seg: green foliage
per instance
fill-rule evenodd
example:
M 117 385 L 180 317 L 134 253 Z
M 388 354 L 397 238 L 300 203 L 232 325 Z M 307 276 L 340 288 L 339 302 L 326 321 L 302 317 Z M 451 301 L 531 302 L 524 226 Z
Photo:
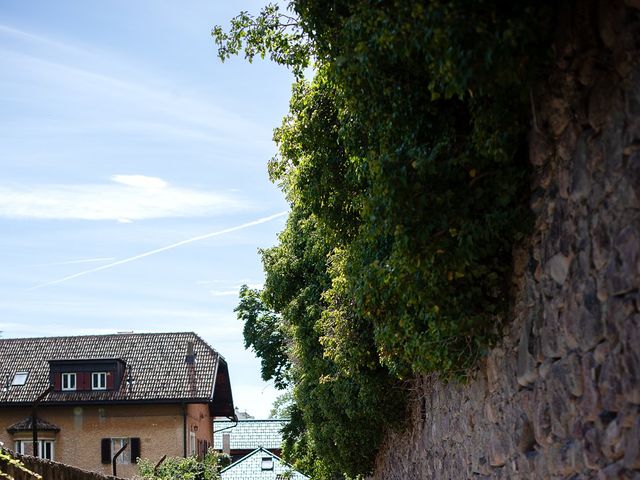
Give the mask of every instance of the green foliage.
M 279 64 L 291 67 L 296 77 L 301 77 L 311 60 L 311 46 L 306 33 L 299 25 L 295 16 L 281 12 L 279 4 L 271 3 L 264 7 L 258 16 L 253 16 L 249 12 L 243 11 L 231 21 L 231 27 L 228 32 L 218 25 L 213 28 L 211 34 L 218 46 L 218 56 L 223 61 L 243 51 L 247 60 L 251 63 L 257 54 L 261 59 L 268 55 L 271 60 Z
M 462 378 L 492 342 L 506 313 L 512 246 L 528 231 L 528 171 L 526 133 L 529 127 L 528 97 L 545 61 L 552 9 L 541 2 L 464 1 L 296 0 L 289 5 L 297 14 L 294 46 L 308 41 L 303 69 L 315 58 L 315 77 L 309 82 L 299 76 L 293 90 L 289 114 L 274 134 L 280 152 L 269 164 L 270 178 L 283 189 L 291 206 L 291 215 L 276 247 L 262 251 L 266 280 L 263 291 L 244 292 L 238 312 L 245 322 L 245 339 L 263 358 L 263 377 L 293 384 L 295 403 L 284 452 L 315 478 L 339 478 L 342 473 L 352 476 L 369 472 L 384 429 L 397 424 L 403 413 L 402 381 L 420 373 L 436 372 L 443 378 Z M 225 37 L 214 29 L 223 56 L 244 50 L 249 56 L 268 46 L 241 14 Z M 266 38 L 278 34 L 283 23 L 269 23 L 278 12 L 263 11 L 253 24 L 270 25 Z M 290 66 L 298 60 L 292 56 L 275 60 Z
M 138 459 L 138 467 L 141 478 L 147 480 L 173 480 L 177 479 L 188 480 L 215 480 L 220 478 L 219 472 L 221 468 L 229 464 L 230 459 L 227 455 L 221 454 L 210 448 L 203 459 L 201 460 L 194 456 L 184 457 L 170 457 L 165 459 L 156 470 L 156 462 L 146 459 Z
M 277 397 L 273 403 L 269 414 L 269 418 L 274 419 L 287 419 L 291 418 L 292 412 L 293 407 L 294 409 L 294 401 L 293 392 L 290 390 L 282 394 Z
M 235 310 L 239 319 L 245 323 L 243 331 L 245 348 L 252 348 L 261 359 L 262 365 L 262 376 L 264 380 L 274 379 L 276 387 L 282 388 L 287 385 L 286 372 L 288 365 L 288 358 L 286 352 L 285 338 L 279 324 L 279 317 L 265 308 L 260 300 L 260 293 L 243 285 L 240 291 L 240 304 Z

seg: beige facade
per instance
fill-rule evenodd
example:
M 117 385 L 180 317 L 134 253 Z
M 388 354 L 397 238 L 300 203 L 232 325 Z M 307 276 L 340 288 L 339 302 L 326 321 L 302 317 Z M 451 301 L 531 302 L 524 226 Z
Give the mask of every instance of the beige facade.
M 198 454 L 199 448 L 212 444 L 212 423 L 207 404 L 151 404 L 139 404 L 137 405 L 85 405 L 72 407 L 58 406 L 41 406 L 36 414 L 41 418 L 60 427 L 60 432 L 39 432 L 39 440 L 53 439 L 53 456 L 56 461 L 80 467 L 84 469 L 109 474 L 113 471 L 111 464 L 101 464 L 101 438 L 140 438 L 140 449 L 141 457 L 157 461 L 164 455 L 171 456 L 184 456 L 186 439 L 186 455 Z M 0 408 L 0 440 L 8 447 L 14 449 L 16 440 L 31 440 L 31 432 L 7 433 L 7 427 L 24 419 L 31 414 L 31 409 L 23 407 Z M 130 477 L 137 473 L 137 466 L 131 463 L 117 464 L 118 477 Z
M 0 339 L 0 379 L 7 380 L 0 388 L 0 441 L 20 453 L 33 453 L 31 405 L 38 403 L 36 425 L 39 430 L 39 456 L 107 475 L 112 472 L 111 458 L 120 448 L 128 444 L 117 464 L 117 474 L 121 477 L 131 477 L 137 473 L 136 458 L 141 457 L 155 463 L 163 457 L 202 456 L 213 443 L 212 414 L 233 418 L 234 408 L 228 369 L 225 359 L 193 332 L 167 332 L 8 339 Z

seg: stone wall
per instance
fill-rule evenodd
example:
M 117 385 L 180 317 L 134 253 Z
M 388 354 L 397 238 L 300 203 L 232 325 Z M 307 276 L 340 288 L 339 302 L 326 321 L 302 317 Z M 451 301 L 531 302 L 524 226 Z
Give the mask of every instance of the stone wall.
M 566 1 L 560 12 L 551 75 L 532 95 L 534 110 L 530 143 L 530 159 L 534 169 L 531 204 L 535 217 L 534 232 L 527 245 L 515 254 L 512 322 L 506 328 L 503 340 L 493 349 L 468 385 L 446 384 L 428 377 L 416 381 L 408 431 L 388 435 L 379 455 L 373 479 L 455 479 L 478 478 L 505 479 L 640 479 L 640 214 L 640 0 Z
M 89 472 L 75 467 L 30 456 L 16 454 L 7 450 L 2 450 L 21 462 L 24 468 L 20 468 L 3 460 L 0 456 L 0 478 L 7 474 L 9 479 L 14 480 L 38 480 L 38 475 L 44 480 L 125 480 L 118 477 L 110 476 L 94 472 Z

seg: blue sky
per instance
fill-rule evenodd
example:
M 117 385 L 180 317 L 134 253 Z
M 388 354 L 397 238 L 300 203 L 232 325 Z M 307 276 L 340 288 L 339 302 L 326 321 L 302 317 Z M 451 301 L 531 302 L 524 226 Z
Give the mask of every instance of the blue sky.
M 242 325 L 233 314 L 240 284 L 261 285 L 263 276 L 258 249 L 273 245 L 286 217 L 267 218 L 288 210 L 282 194 L 267 180 L 266 163 L 276 151 L 271 132 L 287 111 L 292 75 L 285 69 L 265 61 L 250 64 L 240 58 L 220 63 L 209 31 L 214 24 L 224 24 L 241 10 L 258 11 L 263 2 L 112 0 L 108 2 L 3 0 L 0 6 L 0 177 L 0 324 L 3 337 L 91 334 L 124 331 L 196 331 L 229 361 L 236 406 L 257 416 L 266 416 L 277 393 L 260 379 L 259 361 L 242 347 Z

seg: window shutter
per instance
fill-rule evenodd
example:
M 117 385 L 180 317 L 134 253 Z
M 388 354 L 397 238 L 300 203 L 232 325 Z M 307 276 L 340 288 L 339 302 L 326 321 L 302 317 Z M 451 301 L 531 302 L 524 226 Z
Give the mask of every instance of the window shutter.
M 56 391 L 60 391 L 62 389 L 61 380 L 61 373 L 54 373 L 53 380 L 54 384 L 54 388 Z
M 81 390 L 91 390 L 91 372 L 83 372 L 79 374 L 81 378 L 83 378 Z
M 106 388 L 110 390 L 114 389 L 114 373 L 112 372 L 107 372 L 106 375 Z
M 101 441 L 101 463 L 104 464 L 110 464 L 111 462 L 111 439 L 109 438 L 102 438 Z
M 130 449 L 131 457 L 131 463 L 136 463 L 138 458 L 140 458 L 141 454 L 141 449 L 140 438 L 131 438 L 130 441 L 131 451 Z

